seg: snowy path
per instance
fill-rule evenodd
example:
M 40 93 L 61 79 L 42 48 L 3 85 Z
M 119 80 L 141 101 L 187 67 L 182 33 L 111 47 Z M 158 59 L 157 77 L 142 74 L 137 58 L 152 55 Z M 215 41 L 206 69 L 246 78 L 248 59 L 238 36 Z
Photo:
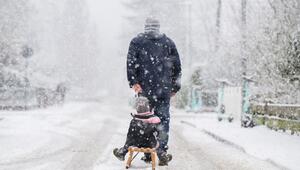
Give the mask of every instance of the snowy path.
M 15 112 L 0 112 L 1 121 L 0 126 L 0 170 L 116 170 L 125 169 L 124 163 L 119 161 L 112 156 L 112 148 L 121 146 L 124 142 L 130 118 L 129 113 L 130 109 L 126 107 L 113 107 L 115 106 L 96 103 L 72 103 L 60 108 L 54 108 L 43 111 L 34 111 L 29 113 Z M 179 122 L 185 118 L 175 114 L 172 118 L 170 145 L 170 152 L 174 156 L 173 160 L 168 167 L 159 167 L 158 170 L 168 170 L 235 169 L 278 169 L 267 162 L 259 160 L 236 149 L 218 142 L 201 132 L 199 132 L 194 128 Z M 149 165 L 145 164 L 136 158 L 131 169 L 151 169 Z

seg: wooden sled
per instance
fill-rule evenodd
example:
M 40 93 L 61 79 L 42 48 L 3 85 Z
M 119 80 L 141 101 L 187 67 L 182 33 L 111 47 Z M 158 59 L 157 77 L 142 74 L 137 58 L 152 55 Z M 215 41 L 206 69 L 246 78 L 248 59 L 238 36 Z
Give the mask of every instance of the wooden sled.
M 138 153 L 140 152 L 147 153 L 151 154 L 152 168 L 152 170 L 155 170 L 156 162 L 156 150 L 151 148 L 141 148 L 133 147 L 129 147 L 128 152 L 129 150 L 129 155 L 126 165 L 126 169 L 128 169 L 131 165 L 132 159 L 133 161 L 133 156 L 134 152 L 138 152 Z

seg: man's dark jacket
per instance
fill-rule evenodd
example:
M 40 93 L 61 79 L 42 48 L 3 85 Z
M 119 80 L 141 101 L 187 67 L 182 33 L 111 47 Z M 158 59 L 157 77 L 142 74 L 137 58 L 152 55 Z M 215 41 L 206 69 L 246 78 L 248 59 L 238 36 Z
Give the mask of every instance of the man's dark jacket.
M 179 91 L 180 87 L 181 69 L 181 65 L 179 55 L 177 51 L 176 47 L 173 41 L 164 34 L 151 34 L 141 33 L 131 41 L 128 53 L 127 60 L 127 77 L 131 88 L 135 84 L 140 84 L 143 90 L 142 94 L 153 99 L 158 98 L 170 98 L 171 93 Z

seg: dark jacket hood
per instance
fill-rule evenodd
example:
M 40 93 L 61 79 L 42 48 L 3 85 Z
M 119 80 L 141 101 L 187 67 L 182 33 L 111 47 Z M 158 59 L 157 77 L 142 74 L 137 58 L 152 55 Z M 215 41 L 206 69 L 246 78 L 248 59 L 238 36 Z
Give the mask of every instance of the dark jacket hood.
M 147 39 L 156 40 L 163 38 L 165 35 L 165 34 L 154 32 L 144 32 L 146 33 L 142 33 L 138 35 L 141 36 Z

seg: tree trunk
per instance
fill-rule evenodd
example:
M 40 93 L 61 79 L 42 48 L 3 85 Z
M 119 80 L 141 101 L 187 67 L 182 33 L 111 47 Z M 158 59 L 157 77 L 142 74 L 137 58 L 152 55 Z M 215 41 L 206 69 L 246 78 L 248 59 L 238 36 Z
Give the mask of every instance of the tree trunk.
M 247 1 L 245 0 L 241 0 L 241 18 L 242 22 L 241 29 L 242 38 L 241 51 L 241 57 L 242 75 L 242 108 L 241 119 L 243 119 L 244 111 L 245 113 L 244 107 L 247 102 L 246 103 L 247 98 L 246 93 L 247 84 L 246 80 L 247 81 L 246 77 L 247 73 L 247 65 L 246 48 L 246 26 L 247 22 L 246 17 L 246 9 Z
M 222 4 L 222 0 L 218 0 L 217 12 L 216 21 L 216 28 L 215 43 L 215 51 L 218 51 L 219 47 L 219 43 L 220 31 L 220 26 L 221 12 Z

